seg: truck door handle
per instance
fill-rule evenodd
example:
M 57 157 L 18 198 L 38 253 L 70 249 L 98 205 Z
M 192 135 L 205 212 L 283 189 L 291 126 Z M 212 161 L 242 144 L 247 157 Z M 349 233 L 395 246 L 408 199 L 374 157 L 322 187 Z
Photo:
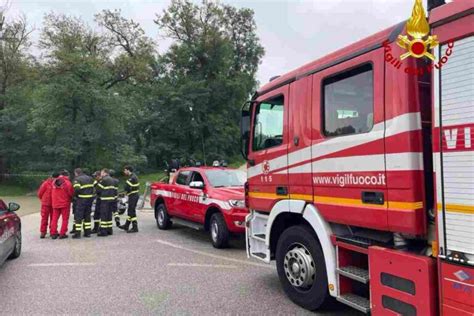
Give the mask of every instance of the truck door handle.
M 384 205 L 384 194 L 383 192 L 365 191 L 364 191 L 363 190 L 361 199 L 363 203 L 368 204 Z
M 276 188 L 276 194 L 279 195 L 286 195 L 284 196 L 288 195 L 288 188 L 283 186 L 280 186 Z
M 293 140 L 294 141 L 294 145 L 297 146 L 299 145 L 299 137 L 297 136 L 295 136 Z

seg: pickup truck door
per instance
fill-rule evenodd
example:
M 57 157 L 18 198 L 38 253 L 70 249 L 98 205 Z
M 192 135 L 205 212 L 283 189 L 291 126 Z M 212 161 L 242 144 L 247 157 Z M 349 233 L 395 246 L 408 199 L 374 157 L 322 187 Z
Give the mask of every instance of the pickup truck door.
M 204 223 L 204 219 L 206 210 L 206 205 L 204 205 L 202 199 L 206 190 L 206 186 L 202 189 L 197 189 L 188 187 L 186 194 L 185 209 L 185 214 L 186 218 L 195 222 Z M 204 179 L 200 172 L 194 171 L 191 176 L 190 183 L 194 181 L 199 181 L 205 183 Z
M 185 215 L 186 202 L 185 201 L 186 193 L 189 187 L 188 186 L 191 174 L 191 171 L 187 170 L 183 170 L 185 171 L 180 171 L 176 177 L 175 183 L 171 186 L 170 211 L 170 215 L 176 215 L 181 217 Z

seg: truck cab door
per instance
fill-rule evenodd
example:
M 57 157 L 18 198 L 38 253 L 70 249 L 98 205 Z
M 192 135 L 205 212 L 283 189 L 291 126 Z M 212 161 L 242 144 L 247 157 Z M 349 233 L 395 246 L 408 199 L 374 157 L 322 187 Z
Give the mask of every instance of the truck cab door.
M 178 175 L 176 176 L 176 180 L 175 184 L 171 186 L 172 193 L 171 194 L 171 215 L 183 216 L 185 215 L 186 203 L 185 199 L 191 174 L 191 171 L 187 170 L 182 170 L 184 171 L 179 171 Z
M 384 140 L 385 126 L 384 109 L 384 69 L 383 48 L 376 50 L 327 68 L 313 76 L 313 123 L 312 167 L 314 191 L 314 203 L 327 221 L 383 230 L 387 230 L 387 199 L 385 151 Z
M 190 220 L 195 222 L 204 223 L 204 218 L 206 209 L 206 205 L 202 203 L 203 198 L 207 189 L 205 187 L 201 189 L 188 187 L 187 192 L 187 199 L 184 211 L 186 218 Z M 204 179 L 200 172 L 193 171 L 189 183 L 196 182 L 200 182 L 205 183 Z
M 249 205 L 250 209 L 261 211 L 270 212 L 275 203 L 281 200 L 289 198 L 288 177 L 288 144 L 289 140 L 288 129 L 289 97 L 289 86 L 287 85 L 271 91 L 259 97 L 253 107 L 251 139 L 248 158 L 248 177 Z

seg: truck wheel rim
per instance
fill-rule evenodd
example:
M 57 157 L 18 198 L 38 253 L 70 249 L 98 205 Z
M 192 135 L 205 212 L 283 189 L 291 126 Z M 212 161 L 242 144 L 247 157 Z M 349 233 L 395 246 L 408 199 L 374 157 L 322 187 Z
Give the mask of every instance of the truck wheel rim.
M 215 241 L 217 240 L 218 232 L 218 226 L 216 221 L 213 221 L 211 227 L 211 235 L 213 240 Z
M 162 225 L 164 221 L 164 215 L 163 210 L 160 210 L 159 214 L 158 212 L 158 221 L 160 225 Z
M 314 282 L 316 272 L 314 260 L 310 252 L 302 245 L 298 243 L 291 246 L 287 252 L 284 259 L 284 268 L 285 274 L 288 280 L 294 287 L 301 288 L 305 289 L 311 287 Z

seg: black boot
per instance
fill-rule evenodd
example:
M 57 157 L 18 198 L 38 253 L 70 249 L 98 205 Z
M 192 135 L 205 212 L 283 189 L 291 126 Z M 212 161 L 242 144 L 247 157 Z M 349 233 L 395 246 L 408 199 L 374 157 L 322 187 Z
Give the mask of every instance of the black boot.
M 72 238 L 75 239 L 80 239 L 81 237 L 81 232 L 77 230 L 76 230 L 73 235 Z
M 120 228 L 121 224 L 120 223 L 120 217 L 116 216 L 115 218 L 115 222 L 116 226 Z
M 136 220 L 132 222 L 132 229 L 128 230 L 127 233 L 137 233 L 138 231 L 138 227 L 137 222 Z
M 106 228 L 100 228 L 98 234 L 99 237 L 104 237 L 108 236 L 108 233 Z
M 93 234 L 97 234 L 99 231 L 99 222 L 95 221 L 94 223 L 94 227 L 91 232 Z
M 73 221 L 72 228 L 72 230 L 68 233 L 71 234 L 75 234 L 76 232 L 75 221 Z
M 88 238 L 91 237 L 91 232 L 90 227 L 89 229 L 85 229 L 84 232 L 84 237 Z
M 127 219 L 125 223 L 123 225 L 119 226 L 119 228 L 124 230 L 127 231 L 129 230 L 129 227 L 131 222 Z
M 108 227 L 107 230 L 108 235 L 113 235 L 113 228 L 112 227 Z

